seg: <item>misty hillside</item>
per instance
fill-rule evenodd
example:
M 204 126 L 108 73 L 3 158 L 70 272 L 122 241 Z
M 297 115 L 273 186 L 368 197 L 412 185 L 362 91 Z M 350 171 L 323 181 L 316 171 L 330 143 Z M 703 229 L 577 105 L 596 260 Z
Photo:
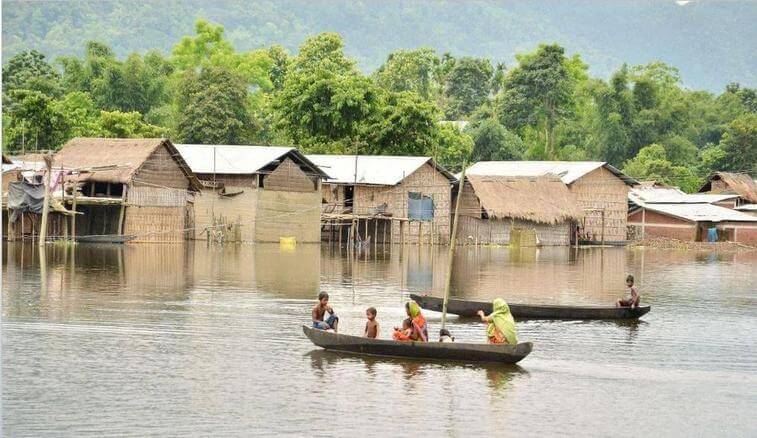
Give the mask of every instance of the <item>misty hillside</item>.
M 757 85 L 757 1 L 692 1 L 682 5 L 672 0 L 624 0 L 602 1 L 589 0 L 492 2 L 454 1 L 251 1 L 153 0 L 136 2 L 131 0 L 62 2 L 7 0 L 3 4 L 2 30 L 4 59 L 22 50 L 37 49 L 52 57 L 67 54 L 82 54 L 85 40 L 94 39 L 109 43 L 120 56 L 156 47 L 168 53 L 181 36 L 192 33 L 195 19 L 204 18 L 224 25 L 229 39 L 242 51 L 278 43 L 294 52 L 307 35 L 325 31 L 337 31 L 345 37 L 347 53 L 357 59 L 364 70 L 370 71 L 382 63 L 388 53 L 396 49 L 429 46 L 442 53 L 483 56 L 512 65 L 515 53 L 531 50 L 540 42 L 556 42 L 566 47 L 569 53 L 579 53 L 591 67 L 593 74 L 606 77 L 622 63 L 638 64 L 660 59 L 678 68 L 687 86 L 721 92 L 725 84 L 734 81 L 750 86 Z

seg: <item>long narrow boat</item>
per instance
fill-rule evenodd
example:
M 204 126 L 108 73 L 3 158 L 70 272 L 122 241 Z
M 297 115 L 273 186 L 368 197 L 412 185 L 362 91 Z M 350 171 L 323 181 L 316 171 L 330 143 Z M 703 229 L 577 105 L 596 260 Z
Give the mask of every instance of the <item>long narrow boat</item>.
M 533 305 L 509 304 L 513 317 L 519 319 L 549 319 L 572 320 L 606 320 L 637 319 L 651 310 L 650 305 L 633 308 L 606 306 L 578 306 L 556 305 Z M 492 303 L 454 299 L 449 299 L 446 312 L 465 317 L 474 317 L 479 309 L 488 314 L 492 312 Z M 411 299 L 415 300 L 421 308 L 441 312 L 444 299 L 437 297 L 424 295 L 410 294 Z
M 303 325 L 303 332 L 315 345 L 329 350 L 365 355 L 462 361 L 470 362 L 517 363 L 528 355 L 532 350 L 532 343 L 526 342 L 515 345 L 466 343 L 414 342 L 403 342 L 391 340 L 367 338 L 342 334 L 316 329 Z
M 124 243 L 135 239 L 138 237 L 135 235 L 84 235 L 82 236 L 76 236 L 75 239 L 77 242 L 84 243 Z

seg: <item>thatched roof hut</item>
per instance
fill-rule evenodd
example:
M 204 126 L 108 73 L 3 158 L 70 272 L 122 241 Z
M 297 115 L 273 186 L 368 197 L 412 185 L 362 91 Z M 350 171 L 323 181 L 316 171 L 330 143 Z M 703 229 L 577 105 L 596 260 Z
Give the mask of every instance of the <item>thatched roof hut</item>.
M 70 169 L 82 169 L 83 173 L 78 177 L 79 181 L 88 181 L 105 183 L 128 184 L 133 183 L 138 173 L 150 172 L 142 167 L 161 147 L 165 147 L 169 154 L 189 181 L 191 187 L 198 190 L 202 187 L 196 177 L 170 140 L 163 138 L 75 138 L 67 142 L 60 151 L 56 153 L 54 165 Z
M 540 223 L 553 224 L 574 220 L 579 220 L 583 217 L 583 213 L 577 204 L 576 200 L 567 187 L 557 175 L 547 175 L 536 177 L 516 177 L 471 175 L 466 177 L 472 187 L 476 197 L 480 200 L 481 206 L 490 218 L 495 219 L 511 218 Z
M 757 183 L 749 174 L 743 173 L 721 172 L 711 174 L 702 188 L 698 192 L 719 193 L 730 193 L 737 194 L 746 203 L 757 203 Z

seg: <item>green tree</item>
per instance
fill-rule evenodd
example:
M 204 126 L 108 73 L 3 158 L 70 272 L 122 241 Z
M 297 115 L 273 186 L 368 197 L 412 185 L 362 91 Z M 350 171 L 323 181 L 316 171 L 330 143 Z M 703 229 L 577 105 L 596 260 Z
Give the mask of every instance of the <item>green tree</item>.
M 701 181 L 689 168 L 682 166 L 676 166 L 667 159 L 667 153 L 665 149 L 662 145 L 652 144 L 641 149 L 636 157 L 626 162 L 623 169 L 625 173 L 637 179 L 661 182 L 679 187 L 685 191 L 691 192 L 696 190 L 699 186 Z
M 4 132 L 4 144 L 11 150 L 15 151 L 23 149 L 54 150 L 59 148 L 64 140 L 67 129 L 63 116 L 54 109 L 52 98 L 38 91 L 30 90 L 12 90 L 9 94 L 13 104 L 4 109 L 8 117 L 7 122 L 3 124 Z
M 456 120 L 468 116 L 488 99 L 491 88 L 491 82 L 494 72 L 493 68 L 489 60 L 469 57 L 464 57 L 457 60 L 447 76 L 444 85 L 444 92 L 446 99 L 445 117 L 450 120 Z
M 67 94 L 60 99 L 53 102 L 52 109 L 63 117 L 67 130 L 65 137 L 68 139 L 75 137 L 93 137 L 101 135 L 100 122 L 99 124 L 100 113 L 90 95 L 85 92 L 76 91 Z
M 719 145 L 725 154 L 723 158 L 723 163 L 727 170 L 739 171 L 757 173 L 757 114 L 753 113 L 749 113 L 741 116 L 732 121 L 728 126 Z
M 426 100 L 431 102 L 439 91 L 439 85 L 436 81 L 436 71 L 441 62 L 433 49 L 426 48 L 411 50 L 402 50 L 391 53 L 384 64 L 374 73 L 374 78 L 378 86 L 392 92 L 413 91 Z
M 474 144 L 471 156 L 472 162 L 483 161 L 518 160 L 522 159 L 525 151 L 525 146 L 521 138 L 516 134 L 506 129 L 496 119 L 487 119 L 471 130 L 471 133 Z
M 564 54 L 564 49 L 557 45 L 541 45 L 534 54 L 518 55 L 519 65 L 508 73 L 504 89 L 498 99 L 498 113 L 503 125 L 511 129 L 519 130 L 526 126 L 539 127 L 544 134 L 544 149 L 547 157 L 554 157 L 554 129 L 559 122 L 570 115 L 573 105 L 573 95 L 575 88 L 575 80 L 568 67 L 568 61 Z
M 247 107 L 247 86 L 243 78 L 229 71 L 214 67 L 206 68 L 198 75 L 191 71 L 185 72 L 181 85 L 178 121 L 175 133 L 180 142 L 204 144 L 245 144 L 252 137 L 250 116 Z
M 400 93 L 388 93 L 381 102 L 381 110 L 376 112 L 376 116 L 370 123 L 366 123 L 362 135 L 368 147 L 362 152 L 383 155 L 429 155 L 436 144 L 438 127 L 436 122 L 438 118 L 435 107 L 429 103 L 422 100 L 417 94 L 410 92 L 402 92 Z
M 166 129 L 160 127 L 148 124 L 142 121 L 141 113 L 135 112 L 107 111 L 101 111 L 98 122 L 99 134 L 105 137 L 126 138 L 152 138 L 165 136 Z
M 448 124 L 439 126 L 437 140 L 437 144 L 431 152 L 431 155 L 435 157 L 439 163 L 451 172 L 458 172 L 462 170 L 463 162 L 472 163 L 471 155 L 474 147 L 473 139 L 467 134 L 456 127 Z
M 12 90 L 23 89 L 37 91 L 49 96 L 57 96 L 60 92 L 60 76 L 45 59 L 46 56 L 34 50 L 19 53 L 11 58 L 2 68 L 2 78 L 3 92 L 7 93 Z

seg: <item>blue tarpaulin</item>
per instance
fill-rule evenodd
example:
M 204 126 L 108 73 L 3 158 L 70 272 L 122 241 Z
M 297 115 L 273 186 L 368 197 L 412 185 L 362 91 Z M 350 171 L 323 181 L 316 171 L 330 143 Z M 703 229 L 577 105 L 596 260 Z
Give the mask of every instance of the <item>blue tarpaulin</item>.
M 408 199 L 408 217 L 410 220 L 429 221 L 433 220 L 434 216 L 434 204 L 433 199 L 416 192 L 410 192 Z

